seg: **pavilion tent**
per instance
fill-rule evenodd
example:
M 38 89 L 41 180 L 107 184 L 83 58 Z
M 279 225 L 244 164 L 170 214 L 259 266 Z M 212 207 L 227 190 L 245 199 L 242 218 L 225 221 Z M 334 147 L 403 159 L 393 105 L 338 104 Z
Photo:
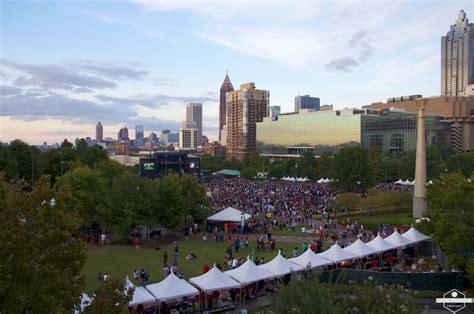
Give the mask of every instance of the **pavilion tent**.
M 411 228 L 400 236 L 410 241 L 411 245 L 412 244 L 424 241 L 429 240 L 432 238 L 430 237 L 425 235 L 420 232 L 413 227 L 412 226 Z
M 307 249 L 304 253 L 296 257 L 288 259 L 291 262 L 302 266 L 305 268 L 309 267 L 311 269 L 323 266 L 331 265 L 333 263 L 332 262 L 315 254 L 311 249 Z
M 207 218 L 207 220 L 213 221 L 232 222 L 240 222 L 241 220 L 242 212 L 232 207 L 229 207 Z M 252 217 L 251 216 L 250 214 L 244 213 L 245 220 L 247 220 Z
M 82 313 L 85 309 L 87 307 L 91 304 L 92 300 L 89 296 L 89 295 L 85 293 L 84 292 L 80 298 L 81 302 L 79 306 L 76 306 L 74 310 L 74 314 L 78 314 Z
M 346 260 L 350 260 L 359 258 L 360 257 L 352 253 L 345 251 L 336 243 L 336 244 L 332 245 L 329 249 L 321 253 L 317 254 L 316 255 L 331 261 L 334 263 L 338 263 Z
M 293 263 L 285 258 L 281 255 L 281 251 L 279 251 L 276 257 L 270 261 L 264 264 L 258 265 L 257 267 L 262 269 L 275 275 L 277 278 L 282 277 L 293 272 L 300 271 L 304 269 L 305 267 L 301 265 Z
M 239 267 L 232 270 L 226 271 L 225 274 L 231 277 L 242 284 L 246 285 L 262 280 L 275 278 L 275 275 L 265 270 L 258 267 L 248 258 L 247 261 Z
M 408 179 L 407 179 L 401 184 L 404 185 L 411 185 L 411 181 Z
M 408 185 L 410 185 L 414 186 L 415 184 L 415 180 L 411 181 L 409 181 Z
M 129 306 L 134 307 L 140 304 L 144 304 L 145 308 L 156 305 L 157 301 L 157 299 L 147 290 L 143 287 L 136 286 L 127 278 L 125 282 L 127 292 L 129 288 L 135 288 L 131 302 L 130 301 Z
M 360 258 L 363 257 L 375 254 L 377 254 L 377 250 L 369 246 L 362 241 L 362 240 L 359 239 L 353 243 L 349 246 L 343 249 L 345 251 L 351 253 L 360 257 Z
M 318 182 L 319 184 L 324 183 L 324 178 L 320 178 L 321 179 L 317 180 L 317 184 Z
M 373 248 L 377 250 L 378 253 L 380 253 L 391 250 L 396 248 L 396 246 L 384 240 L 379 234 L 376 238 L 367 243 L 368 246 Z
M 241 284 L 230 277 L 221 271 L 215 266 L 213 268 L 201 276 L 190 278 L 189 282 L 198 287 L 203 291 L 207 293 L 220 290 L 224 290 L 236 288 L 240 288 Z
M 386 241 L 391 244 L 396 246 L 397 248 L 404 247 L 411 244 L 411 241 L 402 237 L 399 232 L 395 230 L 391 235 L 384 239 Z
M 404 183 L 404 181 L 400 179 L 398 180 L 393 184 L 398 184 L 403 185 Z
M 165 279 L 158 283 L 146 286 L 146 288 L 157 300 L 161 302 L 165 302 L 171 300 L 186 297 L 195 296 L 199 295 L 199 291 L 194 287 L 183 279 L 179 279 L 174 273 L 170 273 Z

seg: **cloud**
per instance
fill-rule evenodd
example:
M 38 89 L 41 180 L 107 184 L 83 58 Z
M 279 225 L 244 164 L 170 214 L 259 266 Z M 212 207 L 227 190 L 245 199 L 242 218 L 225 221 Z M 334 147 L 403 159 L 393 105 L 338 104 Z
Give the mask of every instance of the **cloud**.
M 157 86 L 168 87 L 174 87 L 179 86 L 179 81 L 175 80 L 176 79 L 166 78 L 158 78 L 160 79 L 155 79 L 153 80 Z
M 349 45 L 352 46 L 354 46 L 368 35 L 367 31 L 363 30 L 359 30 L 361 31 L 356 32 L 349 41 Z
M 26 74 L 15 79 L 15 85 L 22 86 L 39 86 L 45 88 L 72 90 L 79 87 L 99 89 L 116 88 L 117 84 L 113 81 L 104 79 L 97 76 L 93 76 L 77 72 L 62 66 L 52 65 L 21 64 L 6 60 L 0 60 L 0 64 L 6 67 Z
M 333 71 L 350 72 L 354 69 L 359 66 L 359 62 L 354 59 L 355 58 L 349 57 L 345 57 L 333 60 L 327 64 L 326 65 L 326 69 L 329 71 Z
M 8 97 L 17 95 L 21 94 L 21 89 L 17 87 L 14 86 L 2 85 L 0 87 L 0 97 Z
M 118 80 L 123 79 L 141 80 L 145 76 L 149 73 L 143 70 L 139 70 L 135 68 L 123 66 L 118 65 L 110 63 L 96 63 L 91 62 L 87 63 L 78 65 L 84 69 L 99 75 Z

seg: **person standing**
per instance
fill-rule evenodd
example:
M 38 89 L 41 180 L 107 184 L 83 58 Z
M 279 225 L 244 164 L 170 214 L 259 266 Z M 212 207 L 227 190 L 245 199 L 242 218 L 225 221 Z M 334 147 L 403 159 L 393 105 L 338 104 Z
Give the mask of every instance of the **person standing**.
M 203 267 L 203 274 L 207 273 L 209 270 L 209 265 L 206 263 Z
M 163 256 L 163 265 L 165 266 L 168 262 L 168 255 L 167 251 L 164 251 Z
M 178 248 L 179 247 L 175 246 L 175 251 L 173 253 L 173 265 L 179 266 L 178 265 L 178 257 L 179 255 Z
M 106 242 L 106 235 L 107 234 L 103 233 L 101 235 L 101 244 L 103 247 Z
M 139 281 L 139 273 L 137 269 L 135 269 L 133 273 L 133 277 L 135 285 L 137 285 Z
M 140 274 L 141 284 L 143 286 L 145 286 L 146 272 L 142 267 Z
M 139 251 L 140 247 L 139 245 L 139 241 L 138 238 L 135 238 L 134 242 L 134 246 L 137 251 Z

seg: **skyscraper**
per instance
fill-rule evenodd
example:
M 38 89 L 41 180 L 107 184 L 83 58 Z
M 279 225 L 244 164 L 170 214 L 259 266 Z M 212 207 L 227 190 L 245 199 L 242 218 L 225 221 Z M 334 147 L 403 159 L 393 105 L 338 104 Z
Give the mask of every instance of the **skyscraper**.
M 314 109 L 315 111 L 319 111 L 320 109 L 320 99 L 316 97 L 312 97 L 308 95 L 303 95 L 305 96 L 296 96 L 295 99 L 295 112 L 299 112 L 301 108 L 302 109 Z
M 179 148 L 182 149 L 195 149 L 200 143 L 198 136 L 198 130 L 194 128 L 185 129 L 181 128 L 180 127 L 179 134 Z
M 99 121 L 96 126 L 96 141 L 98 142 L 103 141 L 103 126 L 100 121 Z
M 220 88 L 220 96 L 219 117 L 219 141 L 220 141 L 224 140 L 223 136 L 227 136 L 221 134 L 223 128 L 226 124 L 227 115 L 226 114 L 226 93 L 229 92 L 234 91 L 234 89 L 227 72 L 226 71 L 226 76 Z
M 129 141 L 128 128 L 125 126 L 123 126 L 119 131 L 117 137 L 118 141 Z
M 248 155 L 256 151 L 256 122 L 262 122 L 264 117 L 266 117 L 269 110 L 269 91 L 256 89 L 254 83 L 247 83 L 240 86 L 240 90 L 228 92 L 227 95 L 227 149 L 227 159 L 235 158 L 242 160 Z
M 197 133 L 198 137 L 197 146 L 201 145 L 200 139 L 202 138 L 202 104 L 200 103 L 190 103 L 187 105 L 186 112 L 186 121 L 193 121 L 196 123 L 196 127 L 198 134 Z
M 138 140 L 142 139 L 144 136 L 144 126 L 142 125 L 136 125 L 135 128 L 135 139 Z
M 469 24 L 465 11 L 461 10 L 454 25 L 451 25 L 448 33 L 441 38 L 441 96 L 463 96 L 468 85 L 474 84 L 474 24 Z

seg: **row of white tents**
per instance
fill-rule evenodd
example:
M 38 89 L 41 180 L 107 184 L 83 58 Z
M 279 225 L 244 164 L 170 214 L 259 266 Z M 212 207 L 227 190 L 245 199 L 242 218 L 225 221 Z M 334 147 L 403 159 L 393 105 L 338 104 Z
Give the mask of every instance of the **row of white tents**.
M 297 182 L 307 182 L 311 180 L 306 177 L 302 178 L 303 177 L 283 177 L 280 179 L 284 181 Z M 319 178 L 321 179 L 317 180 L 317 183 L 321 184 L 333 182 L 334 180 L 327 178 Z
M 369 242 L 365 243 L 359 239 L 344 249 L 337 244 L 332 245 L 330 249 L 318 254 L 309 249 L 299 256 L 287 259 L 282 256 L 280 251 L 273 260 L 257 266 L 249 259 L 238 268 L 223 272 L 215 266 L 205 274 L 189 279 L 189 283 L 183 279 L 179 279 L 173 272 L 160 282 L 142 287 L 136 287 L 127 278 L 126 283 L 127 287 L 135 287 L 134 294 L 130 306 L 135 307 L 141 303 L 145 308 L 173 300 L 180 299 L 184 297 L 194 297 L 199 295 L 200 290 L 206 294 L 216 291 L 241 288 L 258 281 L 279 278 L 292 273 L 340 263 L 343 261 L 360 259 L 369 255 L 380 254 L 387 251 L 400 248 L 430 239 L 429 237 L 412 228 L 402 235 L 396 231 L 384 239 L 379 235 Z
M 307 177 L 301 178 L 303 177 L 283 177 L 280 179 L 284 181 L 297 182 L 306 182 L 310 181 Z
M 397 180 L 394 184 L 401 185 L 407 185 L 414 186 L 415 184 L 415 180 L 411 181 L 407 179 L 404 181 L 401 179 Z M 427 182 L 427 186 L 428 184 L 432 185 L 433 184 L 432 180 L 431 180 Z

